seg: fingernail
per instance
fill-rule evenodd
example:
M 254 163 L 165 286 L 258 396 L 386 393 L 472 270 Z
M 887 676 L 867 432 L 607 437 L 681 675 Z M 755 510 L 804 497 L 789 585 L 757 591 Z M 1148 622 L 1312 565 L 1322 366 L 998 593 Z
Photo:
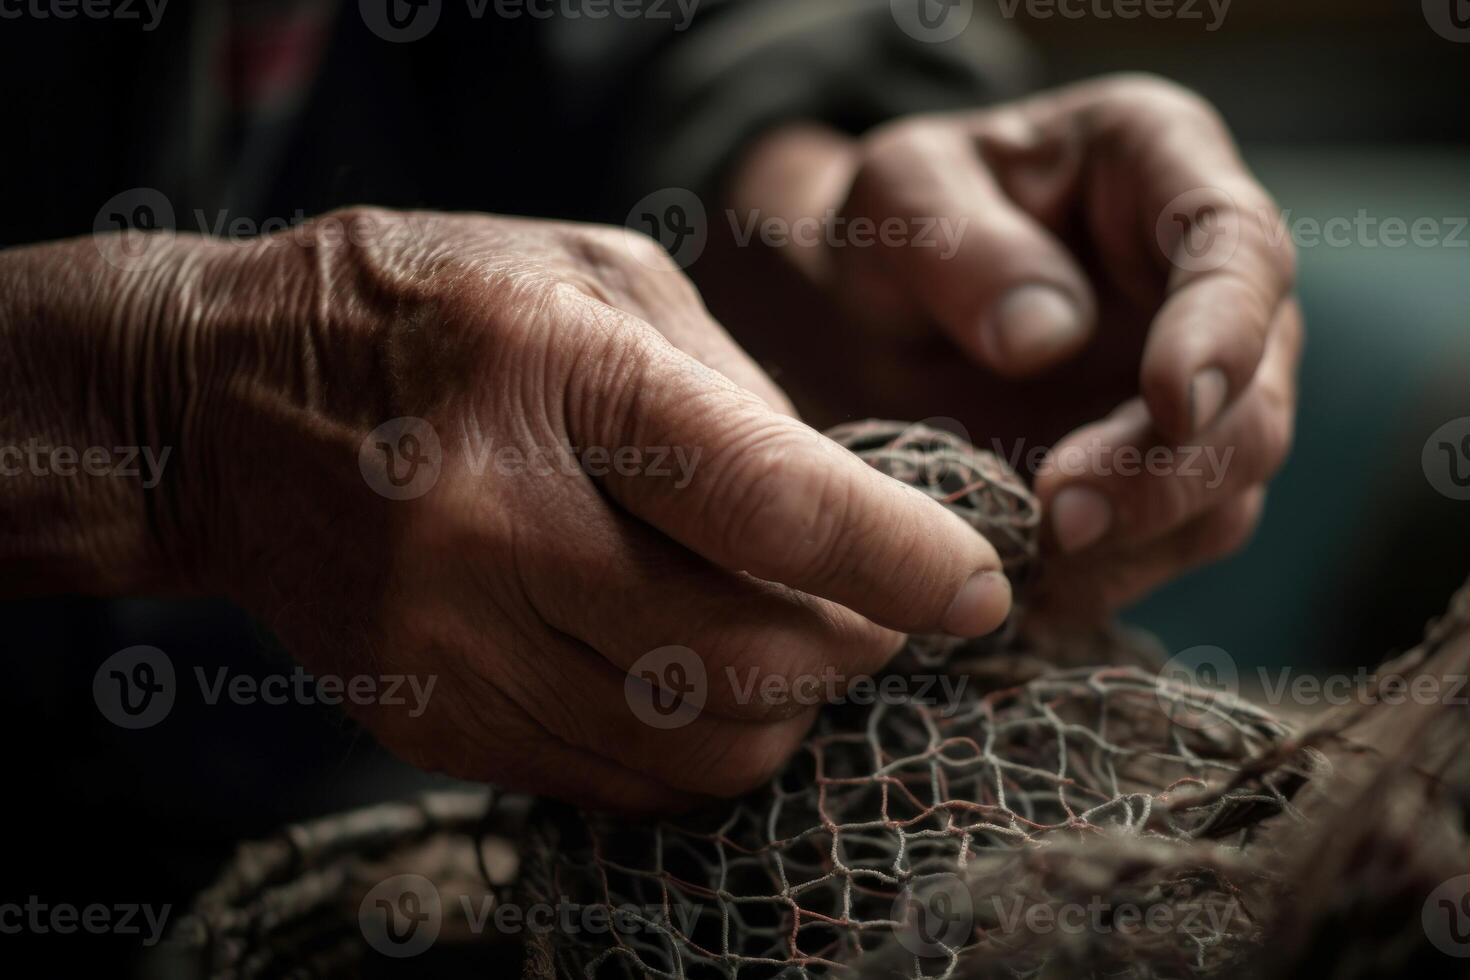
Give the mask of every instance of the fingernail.
M 1225 406 L 1229 388 L 1228 379 L 1221 369 L 1212 367 L 1202 370 L 1195 375 L 1191 383 L 1191 395 L 1194 433 L 1201 432 L 1213 423 Z
M 1079 344 L 1087 332 L 1081 312 L 1071 298 L 1056 288 L 1042 285 L 1026 285 L 1014 289 L 1001 299 L 981 338 L 995 362 L 1009 367 L 1024 368 L 1041 364 Z
M 1112 507 L 1106 497 L 1090 487 L 1074 486 L 1062 489 L 1053 500 L 1051 507 L 1052 523 L 1058 543 L 1064 552 L 1071 553 L 1084 549 L 1097 542 L 1107 533 L 1113 518 Z
M 967 638 L 979 636 L 992 632 L 1000 626 L 1009 612 L 1012 599 L 1011 586 L 1005 575 L 997 571 L 980 571 L 971 576 L 955 596 L 943 618 L 942 628 L 952 636 Z

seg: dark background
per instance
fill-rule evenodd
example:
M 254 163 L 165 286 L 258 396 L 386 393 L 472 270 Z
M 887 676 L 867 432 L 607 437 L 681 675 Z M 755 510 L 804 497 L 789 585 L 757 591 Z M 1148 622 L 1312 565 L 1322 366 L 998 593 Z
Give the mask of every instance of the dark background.
M 1376 662 L 1387 650 L 1409 646 L 1470 568 L 1464 548 L 1470 508 L 1434 492 L 1419 465 L 1423 441 L 1443 422 L 1469 413 L 1470 249 L 1357 246 L 1303 248 L 1301 286 L 1309 333 L 1297 450 L 1277 483 L 1258 539 L 1240 557 L 1164 590 L 1128 616 L 1158 631 L 1171 651 L 1202 643 L 1225 648 L 1241 666 L 1292 664 L 1315 668 Z M 289 821 L 403 794 L 432 781 L 393 762 L 331 708 L 204 705 L 186 689 L 168 720 L 151 730 L 124 732 L 102 719 L 91 699 L 92 673 L 110 653 L 136 643 L 167 649 L 181 675 L 223 664 L 257 676 L 290 668 L 284 654 L 246 618 L 219 603 L 56 601 L 4 604 L 9 673 L 0 692 L 0 717 L 10 751 L 0 901 L 171 903 L 175 919 L 239 840 L 267 835 Z M 1470 45 L 1452 43 L 1430 29 L 1418 3 L 1236 0 L 1222 29 L 1210 34 L 1202 22 L 1021 20 L 1052 83 L 1125 68 L 1156 71 L 1195 87 L 1221 107 L 1264 182 L 1293 217 L 1447 218 L 1470 214 L 1470 154 L 1464 102 L 1470 79 Z M 86 968 L 122 975 L 136 959 L 136 942 L 125 937 L 0 937 L 0 962 L 31 952 L 45 954 L 47 970 Z M 9 195 L 26 214 L 62 206 L 66 188 L 8 187 Z M 382 108 L 346 93 L 343 113 L 365 117 Z M 34 134 L 10 132 L 6 153 L 28 152 Z

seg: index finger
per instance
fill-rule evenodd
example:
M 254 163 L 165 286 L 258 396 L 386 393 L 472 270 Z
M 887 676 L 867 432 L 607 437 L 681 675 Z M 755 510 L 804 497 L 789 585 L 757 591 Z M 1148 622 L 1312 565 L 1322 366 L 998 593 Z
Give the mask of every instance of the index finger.
M 974 117 L 975 136 L 1012 197 L 1029 212 L 1056 224 L 1067 214 L 1083 214 L 1104 271 L 1127 296 L 1152 298 L 1162 293 L 1163 302 L 1150 327 L 1140 370 L 1140 390 L 1162 434 L 1177 442 L 1203 429 L 1249 384 L 1264 354 L 1269 329 L 1295 279 L 1295 249 L 1274 202 L 1247 170 L 1222 119 L 1203 99 L 1163 79 L 1129 75 L 1078 84 Z
M 1140 390 L 1159 430 L 1178 441 L 1202 431 L 1249 385 L 1266 351 L 1271 325 L 1294 286 L 1296 261 L 1294 245 L 1274 201 L 1247 169 L 1223 120 L 1206 101 L 1182 88 L 1157 79 L 1123 78 L 1102 89 L 1106 107 L 1094 113 L 1091 136 L 1104 156 L 1111 147 L 1116 177 L 1134 184 L 1142 244 L 1166 275 L 1163 304 L 1152 322 L 1140 367 Z
M 1270 198 L 1242 170 L 1225 166 L 1210 171 L 1197 160 L 1169 160 L 1176 182 L 1200 184 L 1174 195 L 1160 208 L 1156 225 L 1160 247 L 1171 265 L 1165 300 L 1150 329 L 1140 371 L 1140 390 L 1160 430 L 1179 441 L 1206 429 L 1252 381 L 1263 358 L 1273 324 L 1294 286 L 1295 258 L 1292 243 Z M 1172 187 L 1160 187 L 1160 196 Z

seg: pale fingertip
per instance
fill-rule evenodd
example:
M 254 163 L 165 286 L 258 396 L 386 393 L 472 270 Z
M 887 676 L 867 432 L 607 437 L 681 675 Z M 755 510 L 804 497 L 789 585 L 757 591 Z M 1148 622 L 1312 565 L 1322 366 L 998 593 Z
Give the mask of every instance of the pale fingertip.
M 941 624 L 946 633 L 959 638 L 970 638 L 984 635 L 994 631 L 1003 623 L 1011 608 L 1012 594 L 1010 583 L 1002 572 L 991 570 L 983 570 L 972 575 L 961 587 L 945 613 Z
M 993 367 L 1009 373 L 1025 374 L 1046 367 L 1080 347 L 1085 341 L 1089 331 L 1085 316 L 1074 300 L 1060 289 L 1048 285 L 1030 284 L 1011 289 L 998 303 L 993 314 L 981 326 L 981 344 Z
M 1099 492 L 1086 486 L 1070 486 L 1061 490 L 1053 500 L 1050 509 L 1053 528 L 1058 544 L 1064 553 L 1075 553 L 1093 545 L 1107 533 L 1113 521 L 1112 504 Z

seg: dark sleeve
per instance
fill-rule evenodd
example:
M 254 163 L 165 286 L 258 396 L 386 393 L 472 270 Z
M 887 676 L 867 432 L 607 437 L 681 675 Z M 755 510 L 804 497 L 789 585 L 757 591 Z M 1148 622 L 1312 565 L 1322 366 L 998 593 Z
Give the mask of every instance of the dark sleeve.
M 935 0 L 696 0 L 692 18 L 678 0 L 631 0 L 646 11 L 643 19 L 556 19 L 545 24 L 543 53 L 566 97 L 558 101 L 571 112 L 597 115 L 580 123 L 609 132 L 618 147 L 619 168 L 607 189 L 625 203 L 656 189 L 682 186 L 702 195 L 715 188 L 723 171 L 749 139 L 776 123 L 798 119 L 818 120 L 855 134 L 887 120 L 913 112 L 973 107 L 1022 93 L 1035 75 L 1029 53 L 1012 29 L 976 8 L 964 33 L 944 42 L 925 40 L 899 25 L 900 9 L 923 3 L 942 8 Z M 616 202 L 608 201 L 608 216 L 616 218 Z M 958 0 L 961 11 L 980 5 Z

